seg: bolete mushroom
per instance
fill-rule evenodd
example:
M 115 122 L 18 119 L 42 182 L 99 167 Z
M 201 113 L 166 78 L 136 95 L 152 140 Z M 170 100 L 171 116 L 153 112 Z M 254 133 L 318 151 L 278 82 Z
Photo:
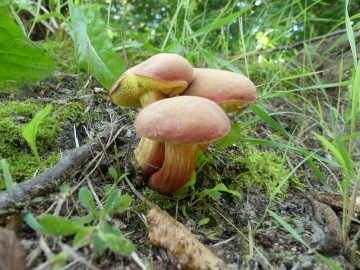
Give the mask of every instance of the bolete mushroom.
M 117 105 L 128 107 L 135 107 L 137 108 L 144 107 L 151 103 L 164 98 L 176 96 L 183 92 L 192 81 L 194 76 L 193 68 L 189 62 L 184 58 L 178 55 L 169 53 L 160 53 L 129 69 L 116 81 L 109 93 L 110 100 Z
M 143 62 L 131 68 L 123 74 L 110 90 L 109 96 L 112 102 L 120 106 L 133 107 L 144 107 L 158 100 L 178 95 L 186 89 L 193 79 L 194 75 L 193 69 L 190 63 L 184 58 L 178 55 L 169 53 L 162 53 L 151 57 Z M 159 169 L 163 163 L 164 157 L 164 147 L 162 143 L 141 138 L 140 142 L 135 150 L 135 158 L 145 175 L 149 175 Z
M 244 109 L 247 105 L 255 102 L 256 96 L 256 88 L 253 82 L 243 75 L 237 73 L 216 69 L 198 68 L 194 68 L 195 78 L 187 89 L 181 94 L 185 96 L 197 96 L 209 99 L 215 102 L 227 113 L 234 112 L 238 112 Z M 202 144 L 198 147 L 204 152 L 208 148 L 209 144 Z
M 134 125 L 135 129 L 143 136 L 152 140 L 164 143 L 165 149 L 165 157 L 163 165 L 160 170 L 150 176 L 150 186 L 162 193 L 169 194 L 176 192 L 185 184 L 190 177 L 195 168 L 196 148 L 198 144 L 209 143 L 222 137 L 230 131 L 230 121 L 225 112 L 214 102 L 208 99 L 200 97 L 181 96 L 162 100 L 149 105 L 141 111 L 135 120 Z
M 252 81 L 246 77 L 240 74 L 228 71 L 214 69 L 198 68 L 194 68 L 195 78 L 187 89 L 181 95 L 197 96 L 207 98 L 215 102 L 227 112 L 232 112 L 241 111 L 247 104 L 255 103 L 256 93 L 256 88 Z

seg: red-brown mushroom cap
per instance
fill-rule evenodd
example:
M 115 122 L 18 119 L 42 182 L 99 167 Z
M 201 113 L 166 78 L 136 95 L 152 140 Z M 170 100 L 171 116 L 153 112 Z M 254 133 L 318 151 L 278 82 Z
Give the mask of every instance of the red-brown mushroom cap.
M 218 104 L 227 112 L 240 111 L 244 106 L 244 104 L 250 104 L 255 102 L 256 96 L 256 88 L 252 81 L 243 75 L 232 72 L 217 69 L 195 68 L 194 71 L 195 77 L 190 86 L 181 95 L 198 96 L 210 99 Z
M 139 114 L 135 120 L 134 125 L 135 129 L 143 136 L 153 140 L 181 144 L 195 144 L 211 142 L 216 140 L 222 137 L 230 131 L 230 122 L 225 112 L 214 102 L 206 98 L 190 96 L 181 96 L 168 99 L 164 99 L 151 104 L 144 108 Z
M 143 103 L 147 104 L 153 102 L 155 98 L 152 98 L 151 102 L 141 101 L 142 96 L 149 92 L 159 92 L 155 95 L 159 96 L 155 100 L 178 95 L 184 91 L 193 79 L 194 75 L 193 69 L 190 63 L 184 58 L 178 55 L 169 53 L 162 53 L 151 57 L 143 62 L 131 68 L 123 74 L 113 86 L 109 93 L 110 100 L 119 106 L 134 107 L 145 107 L 141 105 Z
M 165 158 L 161 169 L 150 176 L 149 182 L 152 187 L 162 193 L 170 194 L 175 192 L 181 188 L 190 177 L 195 167 L 196 149 L 198 144 L 209 143 L 222 137 L 230 131 L 230 121 L 223 109 L 214 102 L 206 98 L 189 96 L 180 96 L 175 98 L 164 99 L 151 104 L 144 108 L 135 119 L 134 126 L 139 133 L 150 140 L 155 140 L 159 142 L 164 142 L 165 149 Z

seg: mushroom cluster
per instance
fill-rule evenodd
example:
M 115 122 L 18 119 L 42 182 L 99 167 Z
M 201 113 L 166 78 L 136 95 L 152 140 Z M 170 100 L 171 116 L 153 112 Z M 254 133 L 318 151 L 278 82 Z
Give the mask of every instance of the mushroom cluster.
M 198 68 L 193 68 L 187 60 L 179 55 L 168 53 L 162 53 L 154 56 L 128 70 L 119 78 L 110 91 L 109 96 L 111 101 L 117 105 L 129 107 L 142 108 L 135 120 L 134 127 L 142 136 L 140 141 L 135 150 L 135 158 L 143 173 L 148 179 L 151 187 L 164 194 L 171 194 L 182 188 L 193 173 L 195 165 L 196 147 L 205 152 L 209 144 L 226 135 L 230 130 L 230 121 L 226 113 L 240 111 L 249 104 L 254 103 L 256 96 L 255 85 L 245 76 L 232 72 L 214 69 Z

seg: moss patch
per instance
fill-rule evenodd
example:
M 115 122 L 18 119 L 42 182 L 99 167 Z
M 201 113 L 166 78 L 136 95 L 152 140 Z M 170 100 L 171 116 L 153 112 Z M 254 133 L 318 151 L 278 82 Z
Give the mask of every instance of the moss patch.
M 262 151 L 250 145 L 242 145 L 242 149 L 243 155 L 234 159 L 235 166 L 238 167 L 239 171 L 234 184 L 232 184 L 232 188 L 236 190 L 259 188 L 263 188 L 268 195 L 272 194 L 280 183 L 288 176 L 290 172 L 284 164 L 282 159 L 278 155 L 278 153 L 266 151 Z M 290 182 L 298 183 L 298 180 L 294 177 L 290 177 L 283 185 L 278 195 L 284 196 Z
M 45 107 L 44 103 L 33 100 L 28 100 L 24 102 L 14 101 L 5 101 L 0 108 L 0 159 L 7 159 L 13 179 L 17 181 L 31 177 L 38 169 L 38 165 L 28 145 L 21 135 L 22 129 L 35 115 L 39 111 Z M 55 106 L 49 116 L 45 118 L 38 128 L 36 144 L 41 158 L 45 168 L 50 167 L 58 161 L 58 152 L 64 148 L 60 143 L 58 139 L 62 132 L 64 126 L 71 124 L 77 126 L 86 123 L 87 118 L 84 112 L 84 105 L 78 102 L 72 102 L 61 106 Z M 0 173 L 0 188 L 4 188 L 2 176 Z

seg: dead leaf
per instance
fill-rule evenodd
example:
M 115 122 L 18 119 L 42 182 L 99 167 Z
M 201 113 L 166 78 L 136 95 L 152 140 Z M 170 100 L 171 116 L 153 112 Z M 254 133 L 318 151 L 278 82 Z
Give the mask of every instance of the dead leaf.
M 177 263 L 181 263 L 181 269 L 209 269 L 207 270 L 216 269 L 224 269 L 226 262 L 217 257 L 206 247 L 200 242 L 197 239 L 190 231 L 188 231 L 184 225 L 178 222 L 165 212 L 154 206 L 149 212 L 147 216 L 147 223 L 150 242 L 155 246 L 163 248 L 167 251 L 169 257 L 174 257 Z
M 15 232 L 0 227 L 0 270 L 23 270 L 27 269 L 26 266 L 26 254 L 24 249 L 20 242 L 16 237 Z
M 330 206 L 335 209 L 343 210 L 343 195 L 339 194 L 323 193 L 311 193 L 307 196 L 311 196 L 318 201 L 322 202 Z M 354 208 L 354 211 L 356 216 L 360 216 L 360 197 L 357 197 L 356 200 Z
M 340 221 L 333 209 L 330 206 L 315 199 L 310 195 L 302 194 L 311 204 L 313 209 L 314 215 L 319 218 L 321 222 L 325 225 L 328 230 L 324 239 L 320 242 L 318 247 L 316 249 L 321 252 L 325 254 L 334 254 L 332 253 L 338 254 L 344 248 L 344 243 Z

